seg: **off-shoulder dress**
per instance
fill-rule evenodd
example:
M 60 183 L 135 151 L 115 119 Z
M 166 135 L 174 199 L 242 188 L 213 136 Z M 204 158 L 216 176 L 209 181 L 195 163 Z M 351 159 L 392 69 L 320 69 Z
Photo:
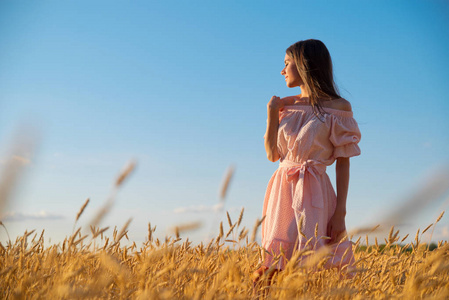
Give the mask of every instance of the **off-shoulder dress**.
M 279 113 L 279 125 L 277 142 L 280 159 L 279 167 L 269 181 L 265 196 L 263 208 L 264 221 L 262 225 L 262 246 L 265 250 L 263 265 L 269 267 L 273 265 L 275 256 L 281 257 L 277 264 L 277 269 L 283 269 L 295 250 L 303 250 L 309 238 L 313 238 L 306 246 L 317 249 L 327 244 L 328 240 L 322 237 L 327 236 L 327 225 L 336 208 L 336 195 L 326 171 L 326 167 L 332 165 L 337 158 L 358 156 L 361 152 L 358 143 L 362 137 L 352 112 L 328 108 L 324 108 L 324 115 L 316 114 L 311 106 L 307 104 L 302 105 L 295 104 L 283 108 Z M 351 241 L 345 241 L 331 247 L 333 256 L 328 262 L 328 267 L 336 266 L 341 267 L 354 261 Z M 302 225 L 298 224 L 302 219 Z

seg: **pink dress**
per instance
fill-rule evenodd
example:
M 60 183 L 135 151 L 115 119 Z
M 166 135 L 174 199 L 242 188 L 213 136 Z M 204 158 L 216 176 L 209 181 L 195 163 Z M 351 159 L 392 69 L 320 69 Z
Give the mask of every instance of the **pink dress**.
M 275 257 L 281 253 L 281 247 L 283 253 L 276 267 L 283 269 L 295 250 L 303 250 L 308 239 L 312 238 L 308 245 L 314 250 L 327 244 L 327 240 L 319 238 L 327 235 L 327 225 L 336 208 L 336 195 L 329 178 L 325 171 L 327 166 L 331 166 L 338 157 L 350 157 L 360 155 L 360 149 L 357 145 L 361 137 L 360 131 L 351 111 L 346 111 L 324 108 L 325 114 L 317 116 L 309 104 L 285 106 L 279 113 L 278 150 L 281 157 L 279 167 L 273 175 L 267 186 L 262 214 L 266 216 L 262 226 L 262 246 L 265 250 L 263 265 L 269 267 L 273 265 Z M 327 267 L 348 265 L 354 261 L 351 241 L 346 241 L 332 247 L 333 256 L 329 261 Z M 299 233 L 298 226 L 301 217 L 303 221 L 302 232 L 306 237 Z M 317 238 L 315 238 L 315 232 L 316 224 L 318 224 Z

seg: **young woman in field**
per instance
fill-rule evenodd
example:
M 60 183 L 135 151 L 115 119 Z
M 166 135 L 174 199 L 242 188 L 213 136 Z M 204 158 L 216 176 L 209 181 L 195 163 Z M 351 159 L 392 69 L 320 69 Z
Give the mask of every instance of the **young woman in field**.
M 344 240 L 346 233 L 345 221 L 350 165 L 349 158 L 361 154 L 358 145 L 361 135 L 351 109 L 351 104 L 340 96 L 334 82 L 331 57 L 325 45 L 320 40 L 304 40 L 291 45 L 286 51 L 284 68 L 281 72 L 289 88 L 300 87 L 302 94 L 283 98 L 273 96 L 267 105 L 267 127 L 265 137 L 265 147 L 268 159 L 273 162 L 280 160 L 279 166 L 268 183 L 263 209 L 264 221 L 262 225 L 262 246 L 266 250 L 262 266 L 253 274 L 255 283 L 266 270 L 273 266 L 275 270 L 283 270 L 295 250 L 302 250 L 306 247 L 317 249 L 325 245 L 330 246 L 333 256 L 327 263 L 327 267 L 341 267 L 352 263 L 354 259 L 350 240 Z M 326 172 L 326 167 L 332 165 L 336 160 L 336 195 Z

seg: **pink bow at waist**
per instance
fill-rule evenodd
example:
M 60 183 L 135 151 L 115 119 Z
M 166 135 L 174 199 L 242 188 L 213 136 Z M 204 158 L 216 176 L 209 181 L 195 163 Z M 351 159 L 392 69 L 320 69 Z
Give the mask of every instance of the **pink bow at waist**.
M 286 160 L 282 160 L 279 165 L 279 168 L 287 168 L 287 181 L 297 180 L 296 188 L 294 192 L 292 204 L 292 208 L 296 210 L 300 210 L 304 201 L 310 200 L 313 207 L 320 208 L 324 207 L 322 188 L 320 183 L 319 176 L 325 173 L 327 166 L 315 160 L 309 160 L 298 163 Z M 306 184 L 310 190 L 305 195 L 304 190 Z

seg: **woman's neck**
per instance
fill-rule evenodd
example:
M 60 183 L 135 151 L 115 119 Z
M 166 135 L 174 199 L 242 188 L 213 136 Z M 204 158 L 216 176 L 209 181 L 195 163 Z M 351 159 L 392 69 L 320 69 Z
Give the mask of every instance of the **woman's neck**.
M 301 93 L 299 96 L 302 98 L 308 98 L 309 96 L 309 95 L 305 87 L 305 85 L 300 85 Z

